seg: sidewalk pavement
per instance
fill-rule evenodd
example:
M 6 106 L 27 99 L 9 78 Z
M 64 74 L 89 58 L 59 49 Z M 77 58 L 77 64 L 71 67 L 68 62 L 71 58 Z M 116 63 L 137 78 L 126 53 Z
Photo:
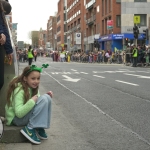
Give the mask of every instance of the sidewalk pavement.
M 57 106 L 56 105 L 54 101 L 56 100 L 54 99 L 53 98 L 52 107 L 52 111 L 51 126 L 48 130 L 47 128 L 46 131 L 48 135 L 48 140 L 42 140 L 40 145 L 33 145 L 29 142 L 27 140 L 27 143 L 20 143 L 0 144 L 0 150 L 49 150 L 47 149 L 54 150 L 71 150 L 72 148 L 72 142 L 74 143 L 71 137 L 72 137 L 73 134 L 75 134 L 74 128 L 73 130 L 72 127 L 69 122 L 68 122 L 66 117 L 64 116 L 60 110 L 61 109 Z M 44 90 L 41 86 L 40 91 L 41 93 L 45 91 Z M 77 149 L 76 147 L 75 149 Z
M 42 140 L 40 145 L 32 145 L 29 140 L 25 143 L 0 143 L 0 150 L 49 150 L 47 149 L 56 150 L 68 150 L 72 149 L 72 144 L 73 140 L 71 141 L 72 134 L 75 134 L 75 132 L 72 128 L 72 125 L 68 122 L 67 118 L 63 115 L 60 108 L 55 103 L 55 95 L 54 98 L 52 100 L 52 113 L 51 122 L 51 126 L 48 130 L 47 128 L 46 131 L 48 135 L 48 140 Z M 40 86 L 40 92 L 41 96 L 43 93 L 44 95 L 47 90 L 41 84 Z M 20 67 L 18 68 L 22 69 L 28 64 L 24 63 L 19 63 Z M 66 147 L 67 144 L 67 149 Z

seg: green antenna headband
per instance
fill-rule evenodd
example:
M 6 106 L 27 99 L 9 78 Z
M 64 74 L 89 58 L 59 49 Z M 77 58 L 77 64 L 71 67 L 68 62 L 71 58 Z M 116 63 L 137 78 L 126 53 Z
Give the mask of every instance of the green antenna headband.
M 33 71 L 37 71 L 41 73 L 42 72 L 42 68 L 46 68 L 50 65 L 48 64 L 42 64 L 42 67 L 38 67 L 35 65 L 30 66 L 30 70 L 25 74 L 29 74 L 28 73 Z

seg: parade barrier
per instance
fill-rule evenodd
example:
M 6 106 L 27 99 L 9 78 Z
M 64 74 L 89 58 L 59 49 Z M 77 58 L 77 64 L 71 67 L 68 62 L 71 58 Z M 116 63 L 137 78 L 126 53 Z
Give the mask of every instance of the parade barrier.
M 8 86 L 9 82 L 16 76 L 19 75 L 19 69 L 17 57 L 15 46 L 12 40 L 12 35 L 10 31 L 10 28 L 9 31 L 10 36 L 13 49 L 13 59 L 11 63 L 9 63 L 5 61 L 4 68 L 5 66 L 4 75 L 4 84 L 0 92 L 0 116 L 5 116 L 5 112 L 6 98 L 6 94 L 8 93 L 6 93 Z M 10 127 L 9 126 L 5 126 L 5 123 L 4 125 L 4 130 L 2 138 L 0 142 L 9 143 L 17 142 L 21 142 L 26 140 L 25 137 L 20 134 L 20 128 L 14 126 Z M 4 52 L 4 49 L 3 50 Z

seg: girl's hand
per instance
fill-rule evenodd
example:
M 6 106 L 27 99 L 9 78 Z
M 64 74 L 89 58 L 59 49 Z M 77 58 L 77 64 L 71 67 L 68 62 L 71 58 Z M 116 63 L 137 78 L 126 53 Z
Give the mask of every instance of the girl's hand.
M 47 94 L 52 98 L 53 97 L 53 93 L 54 92 L 50 91 L 45 94 Z
M 36 102 L 37 102 L 38 98 L 38 96 L 36 95 L 31 98 Z

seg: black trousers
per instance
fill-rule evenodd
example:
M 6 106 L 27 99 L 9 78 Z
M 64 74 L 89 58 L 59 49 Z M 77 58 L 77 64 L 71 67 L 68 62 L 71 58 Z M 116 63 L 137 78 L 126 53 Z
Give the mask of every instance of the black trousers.
M 32 58 L 28 58 L 28 62 L 30 66 L 32 63 Z
M 34 60 L 36 63 L 37 57 L 37 56 L 34 56 Z
M 137 65 L 137 57 L 133 57 L 133 67 L 136 67 Z
M 0 90 L 3 86 L 4 82 L 4 55 L 5 57 L 4 52 L 4 47 L 0 45 Z

